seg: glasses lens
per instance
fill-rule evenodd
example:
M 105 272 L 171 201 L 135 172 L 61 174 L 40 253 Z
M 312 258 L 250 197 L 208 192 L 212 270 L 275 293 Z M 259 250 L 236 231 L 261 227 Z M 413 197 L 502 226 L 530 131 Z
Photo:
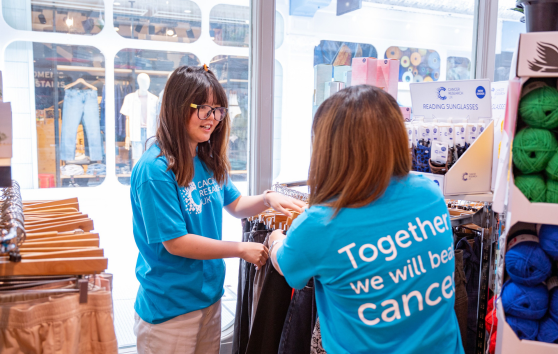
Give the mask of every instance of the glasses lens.
M 211 107 L 206 105 L 200 105 L 202 106 L 198 106 L 198 117 L 203 120 L 206 119 L 207 119 L 211 112 Z
M 228 109 L 220 107 L 222 108 L 216 108 L 215 113 L 215 118 L 217 121 L 221 121 L 226 115 L 227 114 L 227 110 Z

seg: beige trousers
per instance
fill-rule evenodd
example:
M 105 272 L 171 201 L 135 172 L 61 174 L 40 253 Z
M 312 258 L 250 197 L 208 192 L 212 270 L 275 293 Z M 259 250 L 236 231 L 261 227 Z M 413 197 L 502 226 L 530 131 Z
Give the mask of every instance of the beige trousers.
M 178 316 L 170 320 L 160 324 L 151 324 L 143 321 L 136 312 L 135 319 L 134 332 L 137 338 L 137 354 L 218 354 L 220 349 L 221 323 L 221 299 L 207 308 L 195 311 Z

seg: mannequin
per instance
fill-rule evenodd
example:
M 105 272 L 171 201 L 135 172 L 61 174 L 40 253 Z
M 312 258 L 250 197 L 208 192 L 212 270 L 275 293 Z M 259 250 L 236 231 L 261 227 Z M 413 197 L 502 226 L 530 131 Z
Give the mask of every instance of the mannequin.
M 140 73 L 137 77 L 138 90 L 127 95 L 124 100 L 121 111 L 126 117 L 126 129 L 125 148 L 132 151 L 132 165 L 135 165 L 145 150 L 145 142 L 151 137 L 155 135 L 157 126 L 156 119 L 156 107 L 158 98 L 148 91 L 150 84 L 150 77 L 144 73 Z

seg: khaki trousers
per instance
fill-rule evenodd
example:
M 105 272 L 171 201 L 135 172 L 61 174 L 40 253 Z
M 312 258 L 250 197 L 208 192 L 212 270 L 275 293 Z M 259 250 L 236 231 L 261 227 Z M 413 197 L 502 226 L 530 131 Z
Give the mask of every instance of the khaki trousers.
M 106 291 L 89 292 L 87 304 L 79 304 L 79 294 L 49 296 L 42 294 L 8 295 L 0 296 L 0 353 L 5 354 L 23 353 L 28 354 L 116 354 L 118 350 L 112 315 L 112 300 L 111 293 Z
M 221 299 L 214 304 L 207 308 L 195 311 L 178 316 L 170 320 L 160 324 L 151 324 L 142 320 L 136 312 L 135 319 L 134 332 L 137 338 L 137 354 L 218 354 L 220 349 L 221 327 Z

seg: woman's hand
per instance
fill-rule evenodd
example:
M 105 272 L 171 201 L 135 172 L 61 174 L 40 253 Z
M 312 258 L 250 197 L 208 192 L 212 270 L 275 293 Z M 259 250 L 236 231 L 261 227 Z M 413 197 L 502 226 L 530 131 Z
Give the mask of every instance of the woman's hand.
M 263 196 L 265 201 L 275 210 L 284 214 L 290 217 L 292 215 L 287 209 L 287 208 L 295 211 L 301 213 L 303 212 L 303 208 L 307 206 L 305 203 L 299 200 L 274 192 L 269 192 Z
M 265 265 L 268 258 L 268 248 L 262 244 L 254 242 L 243 242 L 239 243 L 240 247 L 240 258 L 244 259 L 247 262 L 254 264 L 258 269 L 264 265 Z

